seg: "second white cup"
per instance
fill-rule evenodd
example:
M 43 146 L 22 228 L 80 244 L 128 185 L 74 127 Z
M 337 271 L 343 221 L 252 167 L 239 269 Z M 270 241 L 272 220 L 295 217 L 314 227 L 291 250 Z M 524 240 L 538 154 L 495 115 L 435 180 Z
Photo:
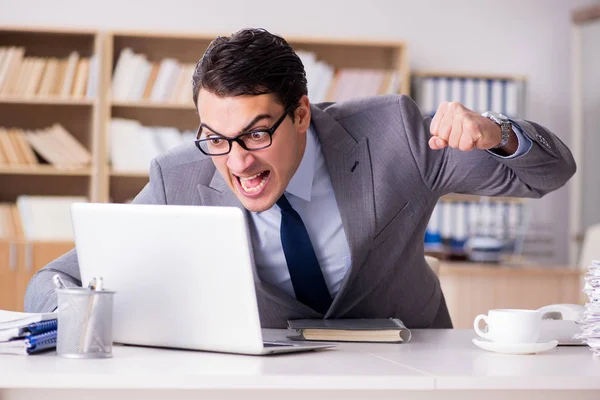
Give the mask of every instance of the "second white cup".
M 540 312 L 536 310 L 514 309 L 494 309 L 489 311 L 487 316 L 482 314 L 477 316 L 474 321 L 474 329 L 478 335 L 493 342 L 508 343 L 535 343 L 539 339 L 542 316 Z M 487 332 L 482 330 L 479 325 L 482 320 L 487 324 Z

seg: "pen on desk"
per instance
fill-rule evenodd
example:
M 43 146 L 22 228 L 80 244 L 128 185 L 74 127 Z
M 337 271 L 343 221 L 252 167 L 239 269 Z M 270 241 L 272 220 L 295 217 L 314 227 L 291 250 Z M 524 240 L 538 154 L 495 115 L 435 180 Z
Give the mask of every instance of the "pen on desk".
M 103 278 L 101 277 L 100 276 L 97 280 L 96 286 L 95 289 L 97 291 L 102 291 L 104 289 L 103 286 Z
M 84 318 L 83 328 L 81 334 L 79 346 L 79 353 L 83 353 L 88 350 L 89 346 L 88 332 L 90 324 L 90 320 L 92 316 L 92 311 L 94 303 L 95 297 L 95 293 L 97 285 L 97 280 L 94 276 L 90 281 L 87 287 L 92 293 L 90 294 L 90 298 L 86 314 Z

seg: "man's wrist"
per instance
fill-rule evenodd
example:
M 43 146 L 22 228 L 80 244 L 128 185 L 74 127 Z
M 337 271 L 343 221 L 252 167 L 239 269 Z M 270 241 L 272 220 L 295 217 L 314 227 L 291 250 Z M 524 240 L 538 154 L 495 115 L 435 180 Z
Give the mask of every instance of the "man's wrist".
M 506 156 L 512 155 L 517 151 L 519 143 L 516 135 L 513 130 L 513 127 L 509 119 L 504 114 L 487 111 L 481 114 L 495 123 L 498 127 L 501 139 L 497 145 L 488 149 L 499 155 Z
M 519 143 L 517 136 L 511 128 L 508 134 L 508 139 L 505 145 L 498 147 L 493 148 L 489 150 L 491 150 L 502 156 L 510 156 L 514 154 L 518 149 Z

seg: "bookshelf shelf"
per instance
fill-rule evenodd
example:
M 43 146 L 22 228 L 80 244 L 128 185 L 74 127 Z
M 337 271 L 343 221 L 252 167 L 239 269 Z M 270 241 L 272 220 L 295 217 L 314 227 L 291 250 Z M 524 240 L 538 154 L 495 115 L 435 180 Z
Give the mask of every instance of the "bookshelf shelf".
M 43 202 L 42 211 L 54 216 L 51 209 L 66 196 L 98 201 L 99 170 L 98 157 L 104 99 L 102 89 L 100 66 L 103 36 L 100 32 L 88 30 L 17 27 L 0 27 L 0 203 L 11 205 L 21 221 L 17 223 L 16 218 L 10 235 L 3 229 L 4 251 L 0 248 L 0 278 L 4 283 L 0 291 L 8 290 L 0 298 L 0 309 L 23 310 L 23 298 L 28 282 L 34 274 L 48 263 L 73 247 L 72 242 L 26 243 L 20 213 L 14 203 L 31 195 Z M 64 219 L 56 218 L 56 224 L 65 223 Z M 44 200 L 38 196 L 48 196 Z M 7 223 L 7 218 L 0 222 Z
M 92 168 L 76 169 L 59 169 L 50 165 L 44 165 L 26 166 L 28 165 L 18 166 L 0 166 L 0 175 L 33 175 L 37 176 L 39 175 L 62 176 L 92 176 Z
M 164 110 L 162 109 L 171 110 L 171 109 L 178 110 L 194 110 L 194 106 L 192 103 L 188 104 L 169 103 L 155 102 L 146 101 L 136 102 L 118 101 L 114 101 L 110 104 L 113 108 L 117 107 L 124 108 L 153 109 Z
M 149 176 L 148 172 L 139 172 L 115 171 L 111 171 L 110 175 L 111 177 L 120 178 L 140 178 L 147 179 L 150 177 Z
M 454 71 L 432 70 L 420 70 L 416 71 L 411 71 L 411 77 L 429 77 L 433 78 L 438 77 L 453 78 L 464 79 L 507 80 L 516 80 L 525 81 L 527 77 L 519 75 L 486 74 L 461 72 Z
M 0 104 L 9 104 L 32 105 L 58 105 L 81 106 L 90 106 L 94 105 L 94 99 L 63 98 L 55 97 L 32 97 L 28 98 L 22 97 L 10 97 L 0 96 Z
M 0 197 L 3 201 L 14 202 L 21 194 L 38 195 L 82 195 L 93 201 L 98 201 L 98 150 L 102 102 L 100 73 L 99 69 L 102 46 L 102 34 L 96 31 L 69 29 L 45 29 L 21 27 L 2 27 L 0 31 L 0 53 L 5 73 L 0 78 L 0 148 L 3 156 L 0 165 Z

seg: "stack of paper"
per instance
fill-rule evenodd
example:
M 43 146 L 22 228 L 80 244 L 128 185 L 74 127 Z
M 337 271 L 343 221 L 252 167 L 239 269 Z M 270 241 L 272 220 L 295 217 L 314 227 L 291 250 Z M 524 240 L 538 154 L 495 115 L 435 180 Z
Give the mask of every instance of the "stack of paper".
M 53 313 L 34 314 L 30 313 L 23 313 L 0 310 L 0 353 L 8 354 L 27 355 L 49 350 L 56 348 L 57 330 L 57 315 Z
M 575 338 L 583 339 L 590 347 L 593 351 L 595 357 L 600 357 L 600 260 L 596 260 L 591 262 L 589 269 L 585 276 L 585 284 L 584 291 L 587 295 L 589 300 L 585 306 L 583 317 L 581 321 L 582 334 Z

